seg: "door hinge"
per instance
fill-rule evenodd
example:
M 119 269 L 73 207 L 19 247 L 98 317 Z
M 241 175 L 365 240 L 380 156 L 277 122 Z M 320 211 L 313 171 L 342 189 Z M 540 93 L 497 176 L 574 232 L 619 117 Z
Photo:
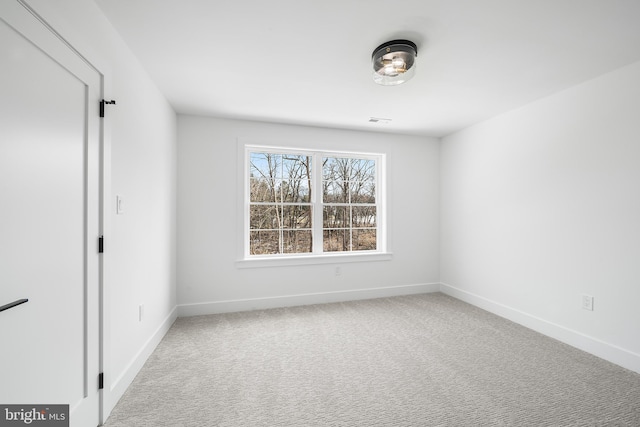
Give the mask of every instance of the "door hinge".
M 99 238 L 98 245 L 98 252 L 100 253 L 104 253 L 104 236 L 100 236 Z
M 101 118 L 105 117 L 105 104 L 110 104 L 115 105 L 117 101 L 113 100 L 106 100 L 102 99 L 100 102 L 100 116 Z
M 99 376 L 98 380 L 99 382 L 98 386 L 99 390 L 102 390 L 104 387 L 104 373 L 100 373 Z

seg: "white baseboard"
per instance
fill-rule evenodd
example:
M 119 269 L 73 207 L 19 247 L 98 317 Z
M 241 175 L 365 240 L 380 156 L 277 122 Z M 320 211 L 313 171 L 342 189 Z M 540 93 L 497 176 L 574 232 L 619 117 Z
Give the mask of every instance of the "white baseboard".
M 640 355 L 606 342 L 554 323 L 469 292 L 460 289 L 445 283 L 440 283 L 440 291 L 443 293 L 512 321 L 521 325 L 584 351 L 630 370 L 640 373 Z
M 104 418 L 106 420 L 111 412 L 150 356 L 174 323 L 177 318 L 178 308 L 174 307 L 173 309 L 148 340 L 144 344 L 127 366 L 122 374 L 110 382 L 108 377 L 105 378 L 106 393 L 104 401 Z
M 178 305 L 178 316 L 183 317 L 264 309 L 337 302 L 378 298 L 434 292 L 438 292 L 440 288 L 440 283 L 432 283 L 428 284 L 422 284 L 363 289 L 295 295 L 237 300 L 216 301 L 203 303 L 185 304 Z

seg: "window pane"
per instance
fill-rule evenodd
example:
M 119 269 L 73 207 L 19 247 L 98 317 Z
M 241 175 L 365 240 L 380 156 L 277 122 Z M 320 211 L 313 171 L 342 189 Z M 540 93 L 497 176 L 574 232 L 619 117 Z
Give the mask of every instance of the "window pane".
M 309 181 L 306 179 L 302 180 L 288 180 L 283 182 L 281 188 L 281 194 L 283 202 L 294 203 L 308 203 L 310 200 L 310 194 Z
M 349 181 L 350 158 L 342 158 L 328 157 L 323 159 L 323 179 L 329 181 Z
M 323 228 L 347 228 L 350 226 L 349 211 L 349 207 L 345 206 L 324 206 L 323 211 Z
M 372 227 L 376 227 L 377 223 L 376 216 L 376 206 L 352 206 L 352 226 L 355 228 Z
M 309 230 L 283 230 L 284 246 L 284 253 L 311 253 L 313 248 L 312 243 L 312 232 Z
M 375 160 L 367 159 L 352 159 L 350 173 L 350 189 L 351 203 L 375 203 L 375 190 L 376 164 Z
M 266 153 L 252 153 L 250 155 L 250 177 L 259 178 L 270 178 L 281 177 L 281 165 L 282 159 L 280 154 Z
M 282 161 L 283 169 L 282 178 L 295 179 L 302 179 L 306 180 L 310 178 L 311 172 L 311 157 L 308 156 L 284 154 Z
M 277 205 L 252 205 L 250 208 L 250 229 L 275 230 L 279 229 L 281 222 L 281 211 Z
M 286 205 L 282 207 L 282 227 L 288 229 L 311 228 L 311 207 L 308 205 Z
M 322 158 L 322 174 L 323 180 L 332 180 L 336 179 L 335 173 L 337 162 L 337 158 Z
M 273 254 L 279 253 L 279 231 L 250 231 L 250 254 L 254 255 Z
M 350 168 L 349 181 L 368 181 L 372 182 L 375 181 L 375 173 L 376 171 L 375 160 L 369 159 L 351 159 Z
M 353 233 L 353 250 L 376 250 L 376 229 L 354 229 L 352 235 Z
M 251 178 L 250 183 L 250 201 L 255 202 L 275 202 L 276 200 L 274 190 L 275 184 L 274 180 L 270 179 L 258 178 Z
M 331 180 L 336 178 L 332 175 L 332 170 L 333 172 L 335 166 L 336 160 L 335 158 L 323 158 L 322 161 L 322 176 L 323 180 Z
M 348 203 L 348 182 L 340 181 L 323 181 L 323 201 L 326 203 Z
M 350 183 L 351 203 L 375 203 L 375 183 L 371 181 L 355 181 Z
M 336 230 L 323 230 L 323 247 L 325 252 L 350 251 L 350 235 L 349 230 L 341 229 Z

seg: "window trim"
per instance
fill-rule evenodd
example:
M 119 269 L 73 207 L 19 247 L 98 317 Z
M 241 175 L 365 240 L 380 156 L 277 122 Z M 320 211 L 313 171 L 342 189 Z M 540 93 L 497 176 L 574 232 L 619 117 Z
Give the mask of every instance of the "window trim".
M 366 152 L 301 148 L 281 142 L 277 144 L 268 144 L 238 139 L 238 159 L 237 192 L 238 243 L 236 267 L 241 268 L 341 263 L 346 262 L 361 262 L 391 260 L 393 254 L 388 251 L 388 240 L 386 178 L 386 154 Z M 250 255 L 249 250 L 249 188 L 247 184 L 250 172 L 249 159 L 251 152 L 262 152 L 287 153 L 317 156 L 330 156 L 356 158 L 370 158 L 376 160 L 377 188 L 377 251 L 360 251 L 288 254 Z M 322 218 L 322 193 L 316 190 L 311 195 L 314 223 L 317 218 Z M 322 247 L 322 227 L 313 226 L 314 250 L 318 244 Z M 313 165 L 313 179 L 315 183 L 322 182 L 322 169 Z

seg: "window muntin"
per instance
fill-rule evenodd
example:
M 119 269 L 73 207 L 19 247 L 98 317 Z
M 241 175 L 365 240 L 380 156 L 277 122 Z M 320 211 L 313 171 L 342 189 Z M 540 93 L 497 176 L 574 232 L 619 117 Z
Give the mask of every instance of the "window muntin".
M 245 147 L 248 169 L 246 189 L 248 205 L 245 211 L 246 239 L 245 256 L 275 256 L 381 252 L 381 207 L 379 189 L 380 172 L 382 165 L 382 155 L 351 153 L 334 153 L 253 146 Z

